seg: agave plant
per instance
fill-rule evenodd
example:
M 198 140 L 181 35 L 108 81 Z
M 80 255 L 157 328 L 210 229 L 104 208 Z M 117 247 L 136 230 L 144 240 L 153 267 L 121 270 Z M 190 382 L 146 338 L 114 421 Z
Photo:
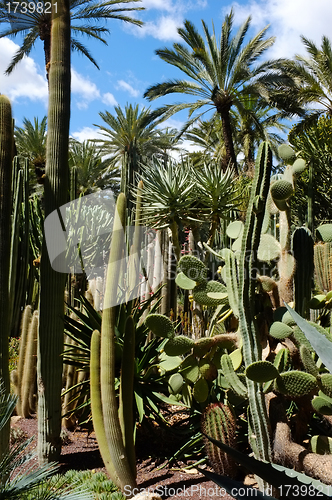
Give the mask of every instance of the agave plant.
M 145 302 L 131 311 L 130 304 L 120 304 L 119 309 L 117 323 L 116 350 L 118 354 L 116 364 L 118 368 L 118 378 L 116 375 L 116 386 L 119 387 L 119 379 L 124 327 L 127 317 L 132 313 L 136 328 L 135 367 L 134 376 L 134 393 L 136 405 L 135 413 L 137 421 L 141 422 L 145 416 L 151 416 L 162 422 L 159 405 L 166 404 L 173 404 L 175 403 L 164 394 L 168 394 L 167 380 L 170 373 L 178 367 L 172 362 L 169 367 L 160 355 L 166 340 L 161 338 L 155 338 L 147 342 L 148 329 L 141 320 L 146 310 L 156 298 L 156 293 Z M 76 365 L 77 369 L 89 372 L 91 337 L 94 329 L 101 330 L 101 316 L 85 298 L 80 298 L 82 312 L 77 308 L 68 307 L 77 317 L 65 316 L 65 329 L 67 334 L 74 342 L 75 346 L 69 343 L 65 344 L 64 364 Z M 91 420 L 90 405 L 90 395 L 89 376 L 86 381 L 78 384 L 70 389 L 73 395 L 73 400 L 79 400 L 83 403 L 75 408 L 81 425 L 85 425 Z M 152 311 L 159 306 L 158 299 L 152 307 Z M 67 417 L 74 411 L 72 410 L 63 415 Z M 82 390 L 78 393 L 78 389 Z

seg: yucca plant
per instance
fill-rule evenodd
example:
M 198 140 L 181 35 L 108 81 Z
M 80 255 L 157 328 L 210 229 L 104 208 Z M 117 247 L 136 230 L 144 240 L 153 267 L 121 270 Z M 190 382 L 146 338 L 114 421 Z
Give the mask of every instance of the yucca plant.
M 142 199 L 142 223 L 150 227 L 156 229 L 170 228 L 172 235 L 172 241 L 178 261 L 181 253 L 179 239 L 179 226 L 189 225 L 192 221 L 196 220 L 195 215 L 197 211 L 194 206 L 193 192 L 195 185 L 193 172 L 189 162 L 178 163 L 170 158 L 166 163 L 154 158 L 146 165 L 142 166 L 141 171 L 141 178 L 143 182 Z

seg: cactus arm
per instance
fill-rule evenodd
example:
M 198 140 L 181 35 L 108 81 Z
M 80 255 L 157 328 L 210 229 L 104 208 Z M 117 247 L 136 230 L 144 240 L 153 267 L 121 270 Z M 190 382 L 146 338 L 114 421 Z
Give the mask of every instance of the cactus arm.
M 50 263 L 45 241 L 42 250 L 40 273 L 40 315 L 37 370 L 38 392 L 38 455 L 40 464 L 59 459 L 61 451 L 61 400 L 62 378 L 62 360 L 64 329 L 63 317 L 64 313 L 64 294 L 66 275 L 53 270 Z M 52 41 L 49 80 L 49 98 L 47 143 L 46 147 L 45 194 L 45 216 L 58 209 L 68 201 L 68 183 L 69 179 L 68 158 L 69 127 L 70 115 L 70 19 L 69 0 L 58 0 L 57 5 L 57 14 L 52 13 L 52 30 L 51 35 Z
M 95 330 L 92 335 L 91 340 L 90 367 L 90 384 L 91 406 L 93 424 L 96 437 L 101 455 L 107 471 L 115 484 L 120 488 L 120 483 L 113 464 L 110 454 L 107 441 L 104 424 L 101 398 L 100 379 L 100 352 L 101 336 L 99 331 Z
M 125 237 L 124 232 L 126 213 L 126 197 L 121 193 L 118 198 L 114 218 L 113 234 L 107 271 L 106 286 L 104 301 L 105 307 L 103 311 L 101 334 L 101 393 L 105 432 L 113 465 L 119 477 L 120 485 L 122 489 L 126 486 L 135 486 L 136 482 L 125 451 L 121 429 L 118 414 L 117 402 L 115 390 L 115 330 L 117 314 L 117 307 L 110 305 L 117 295 L 119 274 L 120 274 L 119 263 L 125 247 Z
M 264 215 L 264 209 L 256 212 L 253 210 L 255 201 L 258 195 L 265 203 L 268 193 L 272 162 L 272 155 L 268 143 L 264 142 L 259 149 L 256 162 L 255 175 L 244 229 L 239 267 L 239 328 L 243 344 L 243 356 L 246 368 L 252 363 L 261 359 L 261 351 L 258 328 L 255 318 L 254 304 L 257 268 L 256 261 Z M 252 418 L 253 432 L 249 438 L 253 449 L 257 450 L 257 458 L 267 461 L 271 460 L 271 449 L 268 420 L 264 396 L 261 385 L 248 379 L 247 382 L 250 412 Z
M 134 389 L 135 352 L 135 325 L 132 316 L 129 316 L 126 321 L 124 339 L 122 359 L 120 385 L 120 395 L 119 414 L 120 424 L 124 441 L 125 448 L 133 474 L 136 475 L 136 464 L 134 440 L 134 411 L 133 407 Z
M 10 322 L 9 307 L 10 303 L 9 288 L 9 274 L 10 256 L 11 234 L 10 235 L 11 221 L 12 196 L 11 192 L 12 178 L 13 142 L 13 127 L 12 120 L 11 105 L 7 97 L 0 95 L 0 326 L 1 330 L 0 337 L 0 378 L 3 380 L 5 393 L 8 394 L 10 389 L 9 370 L 9 344 Z M 0 433 L 0 459 L 7 450 L 9 445 L 9 421 Z

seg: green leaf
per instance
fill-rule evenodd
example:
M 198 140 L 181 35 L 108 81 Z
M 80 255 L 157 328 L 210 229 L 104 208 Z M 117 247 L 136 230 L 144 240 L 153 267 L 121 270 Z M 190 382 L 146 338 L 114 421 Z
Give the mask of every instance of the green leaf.
M 297 313 L 285 303 L 286 308 L 305 336 L 328 370 L 332 373 L 332 342 L 330 341 L 313 326 L 311 325 Z
M 226 453 L 228 453 L 234 460 L 248 469 L 251 473 L 256 474 L 268 483 L 277 488 L 283 487 L 286 484 L 292 486 L 296 486 L 300 488 L 304 484 L 311 484 L 316 488 L 318 488 L 320 498 L 330 499 L 329 493 L 329 486 L 322 483 L 306 475 L 280 465 L 275 464 L 258 460 L 253 457 L 246 455 L 235 449 L 228 446 L 221 442 L 210 437 L 203 433 L 204 436 Z M 290 494 L 286 497 L 295 499 L 298 497 Z M 294 489 L 294 493 L 298 488 Z M 290 487 L 290 492 L 293 490 Z

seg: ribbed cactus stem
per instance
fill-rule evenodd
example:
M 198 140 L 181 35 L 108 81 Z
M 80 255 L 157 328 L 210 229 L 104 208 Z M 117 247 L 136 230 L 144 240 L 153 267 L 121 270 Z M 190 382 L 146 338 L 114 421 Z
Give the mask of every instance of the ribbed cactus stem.
M 64 294 L 66 275 L 53 270 L 50 263 L 45 241 L 42 250 L 40 273 L 40 321 L 39 330 L 37 378 L 38 384 L 38 456 L 40 464 L 59 459 L 61 451 L 61 401 L 62 379 L 62 359 L 64 332 Z M 51 56 L 49 76 L 49 98 L 47 143 L 46 147 L 45 192 L 45 217 L 57 210 L 68 201 L 68 183 L 69 179 L 68 154 L 70 110 L 70 51 L 71 47 L 70 34 L 70 0 L 59 0 L 53 5 L 51 40 Z
M 236 448 L 236 421 L 232 410 L 227 406 L 221 403 L 211 403 L 205 410 L 202 417 L 202 429 L 205 434 L 233 448 Z M 204 444 L 209 460 L 215 471 L 220 474 L 234 477 L 236 470 L 236 464 L 228 454 L 223 452 L 220 448 L 207 439 L 205 439 Z
M 304 227 L 302 227 L 295 230 L 292 237 L 292 245 L 293 253 L 296 263 L 296 267 L 294 277 L 294 293 L 295 311 L 299 313 L 302 317 L 308 318 L 309 311 L 308 304 L 311 297 L 311 291 L 314 266 L 314 244 L 312 236 L 309 230 Z
M 125 450 L 122 433 L 119 420 L 117 400 L 115 390 L 115 331 L 117 315 L 117 306 L 112 306 L 117 296 L 120 271 L 120 264 L 125 248 L 125 236 L 124 232 L 126 216 L 126 197 L 121 193 L 118 197 L 114 218 L 113 235 L 111 245 L 107 274 L 105 294 L 101 333 L 101 392 L 102 406 L 104 417 L 104 425 L 112 462 L 119 478 L 119 481 L 122 489 L 126 486 L 134 487 L 136 484 L 135 478 Z
M 136 461 L 134 439 L 134 410 L 133 406 L 134 394 L 134 382 L 135 360 L 135 324 L 132 316 L 128 316 L 125 326 L 122 360 L 121 368 L 120 389 L 119 418 L 126 452 L 134 476 L 136 477 Z
M 23 375 L 24 365 L 26 353 L 28 334 L 30 323 L 32 319 L 32 308 L 29 304 L 24 310 L 22 319 L 20 340 L 19 347 L 19 354 L 17 372 L 17 392 L 18 400 L 16 408 L 17 413 L 20 417 L 22 414 L 22 407 L 21 396 Z
M 120 482 L 112 461 L 107 441 L 104 423 L 101 395 L 101 382 L 100 375 L 101 371 L 100 364 L 101 352 L 100 354 L 101 339 L 101 335 L 99 331 L 95 330 L 92 335 L 91 339 L 90 360 L 90 384 L 91 406 L 93 424 L 100 452 L 107 471 L 114 483 L 120 488 L 121 486 Z
M 135 210 L 135 228 L 132 247 L 130 251 L 130 255 L 129 282 L 129 294 L 135 298 L 136 296 L 137 288 L 139 285 L 140 263 L 140 248 L 142 232 L 141 226 L 142 210 L 142 196 L 143 182 L 139 181 L 137 189 L 136 201 Z
M 21 382 L 21 405 L 22 415 L 24 418 L 28 418 L 34 410 L 34 403 L 33 399 L 35 390 L 36 374 L 36 366 L 37 344 L 38 322 L 38 311 L 34 311 L 29 327 L 24 364 L 23 375 Z
M 261 352 L 260 337 L 255 315 L 255 293 L 257 270 L 257 255 L 265 209 L 265 205 L 268 194 L 272 163 L 272 154 L 268 143 L 264 142 L 260 146 L 257 157 L 255 169 L 255 175 L 243 235 L 239 269 L 239 329 L 243 344 L 243 356 L 246 368 L 252 363 L 261 360 Z M 269 426 L 264 396 L 261 385 L 248 379 L 247 384 L 250 410 L 253 431 L 248 438 L 257 458 L 267 461 L 271 460 L 271 450 Z M 262 202 L 261 211 L 253 210 L 259 198 Z
M 11 106 L 9 99 L 5 95 L 0 95 L 0 332 L 0 381 L 2 378 L 4 385 L 4 390 L 8 394 L 10 389 L 9 368 L 9 350 L 10 316 L 9 275 L 10 262 L 12 193 L 11 194 L 12 178 L 13 138 L 13 128 Z M 0 459 L 7 450 L 9 445 L 9 422 L 0 433 Z

